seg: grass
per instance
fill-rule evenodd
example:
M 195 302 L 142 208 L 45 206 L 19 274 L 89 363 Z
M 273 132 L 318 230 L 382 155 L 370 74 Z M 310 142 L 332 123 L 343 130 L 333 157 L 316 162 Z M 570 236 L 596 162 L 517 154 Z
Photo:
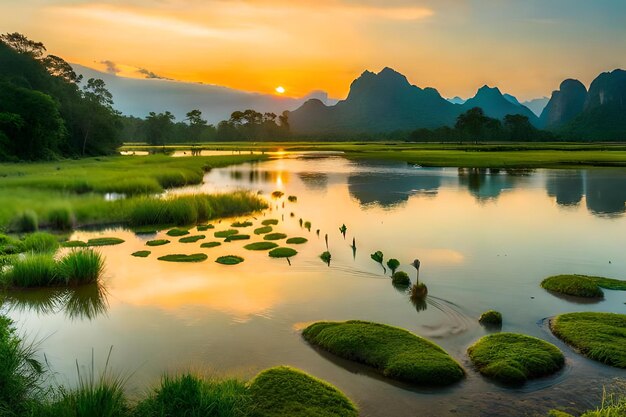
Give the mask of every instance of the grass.
M 199 225 L 197 226 L 197 230 L 200 232 L 206 231 L 210 229 L 214 229 L 215 227 L 215 226 L 211 224 L 207 224 L 205 225 Z
M 458 381 L 464 377 L 464 372 L 460 365 L 441 348 L 437 345 L 427 340 L 402 329 L 381 324 L 362 321 L 348 321 L 346 322 L 320 322 L 312 324 L 303 331 L 303 336 L 308 342 L 343 358 L 371 366 L 387 377 L 421 385 L 449 385 Z
M 47 225 L 51 228 L 55 230 L 61 230 L 65 231 L 70 230 L 75 226 L 76 221 L 76 217 L 73 211 L 69 206 L 65 205 L 61 205 L 61 206 L 53 208 L 47 211 Z
M 251 400 L 254 406 L 248 416 L 252 417 L 358 417 L 358 409 L 342 392 L 328 383 L 313 377 L 299 370 L 283 366 L 266 370 L 257 375 L 250 383 L 250 390 Z
M 131 254 L 131 256 L 137 257 L 144 258 L 148 257 L 151 253 L 151 251 L 144 250 L 142 251 L 138 251 Z
M 565 363 L 563 354 L 557 347 L 543 340 L 525 335 L 512 333 L 496 333 L 482 338 L 468 348 L 468 355 L 480 373 L 487 377 L 506 384 L 521 384 L 530 379 L 549 375 L 561 369 Z
M 407 273 L 403 271 L 398 271 L 392 274 L 392 284 L 395 286 L 408 288 L 411 284 L 411 281 Z
M 287 235 L 282 233 L 269 233 L 271 234 L 267 234 L 262 238 L 265 240 L 271 241 L 275 240 L 279 240 L 286 239 L 287 237 Z
M 267 219 L 262 221 L 262 225 L 267 226 L 278 225 L 279 221 L 276 219 Z
M 225 255 L 227 256 L 222 256 L 217 258 L 214 262 L 224 265 L 235 265 L 243 262 L 244 258 L 234 255 Z
M 157 239 L 155 240 L 150 240 L 146 242 L 146 245 L 152 247 L 165 245 L 170 243 L 170 240 L 164 239 Z
M 489 310 L 483 313 L 482 313 L 478 320 L 480 324 L 486 325 L 497 326 L 502 326 L 502 315 L 500 312 L 493 310 Z
M 294 256 L 298 254 L 299 253 L 295 250 L 291 248 L 283 247 L 280 247 L 273 249 L 269 252 L 269 256 L 273 258 L 289 258 Z
M 79 250 L 74 250 L 61 259 L 57 264 L 59 273 L 66 285 L 80 285 L 94 283 L 100 279 L 104 272 L 104 259 L 100 253 L 90 249 L 81 249 Z
M 231 236 L 235 235 L 239 233 L 239 231 L 235 229 L 229 229 L 227 230 L 219 231 L 214 233 L 214 237 L 219 238 L 227 238 Z
M 61 246 L 65 248 L 73 248 L 86 247 L 87 245 L 87 243 L 83 241 L 78 240 L 74 240 L 72 241 L 68 241 L 62 242 Z
M 250 250 L 257 251 L 261 251 L 273 249 L 278 247 L 278 244 L 271 242 L 256 242 L 244 246 L 245 249 Z
M 289 244 L 303 244 L 309 241 L 308 240 L 308 239 L 301 237 L 295 237 L 287 239 L 286 243 Z
M 240 228 L 244 228 L 248 227 L 253 226 L 253 223 L 249 221 L 246 221 L 242 222 L 236 222 L 231 224 L 231 227 Z
M 619 368 L 626 368 L 626 332 L 626 315 L 607 313 L 598 313 L 585 312 L 581 313 L 571 313 L 559 315 L 552 320 L 550 324 L 552 332 L 566 343 L 573 347 L 583 355 L 591 359 Z
M 174 377 L 163 377 L 159 386 L 151 392 L 147 398 L 138 403 L 133 413 L 133 417 L 175 417 L 179 416 L 192 417 L 244 417 L 248 415 L 247 411 L 250 406 L 250 395 L 244 382 L 234 379 L 215 380 L 209 379 L 203 379 L 190 374 L 184 374 Z
M 558 275 L 546 278 L 541 283 L 541 287 L 549 291 L 565 295 L 586 298 L 601 298 L 605 295 L 602 290 L 594 280 L 582 275 Z
M 10 223 L 9 229 L 19 232 L 36 232 L 39 228 L 39 222 L 37 214 L 31 210 L 25 210 L 14 217 Z
M 176 228 L 169 230 L 166 234 L 169 236 L 173 237 L 177 237 L 184 236 L 189 234 L 189 230 L 185 229 L 177 228 Z
M 27 235 L 22 242 L 22 246 L 23 250 L 27 252 L 46 253 L 52 253 L 56 251 L 59 247 L 59 242 L 56 236 L 43 232 L 38 232 Z
M 609 278 L 594 276 L 584 276 L 595 282 L 599 287 L 611 290 L 626 291 L 626 280 L 620 280 Z
M 2 274 L 1 280 L 6 286 L 20 288 L 28 288 L 54 286 L 59 284 L 59 275 L 57 265 L 51 254 L 33 254 L 20 259 L 15 259 L 10 269 Z
M 211 248 L 216 247 L 221 245 L 221 242 L 211 241 L 213 242 L 206 242 L 201 244 L 201 248 Z
M 99 246 L 108 246 L 117 245 L 121 244 L 125 242 L 123 239 L 111 237 L 105 237 L 101 238 L 97 238 L 89 239 L 87 242 L 87 246 L 92 246 L 90 247 Z
M 254 234 L 259 235 L 266 234 L 272 232 L 273 228 L 270 226 L 264 226 L 254 230 Z
M 206 238 L 206 236 L 204 235 L 196 235 L 192 236 L 189 236 L 181 238 L 179 240 L 180 243 L 193 243 L 197 242 Z
M 189 255 L 183 254 L 174 254 L 162 256 L 157 259 L 163 261 L 169 262 L 190 263 L 204 262 L 208 257 L 207 254 L 197 253 Z

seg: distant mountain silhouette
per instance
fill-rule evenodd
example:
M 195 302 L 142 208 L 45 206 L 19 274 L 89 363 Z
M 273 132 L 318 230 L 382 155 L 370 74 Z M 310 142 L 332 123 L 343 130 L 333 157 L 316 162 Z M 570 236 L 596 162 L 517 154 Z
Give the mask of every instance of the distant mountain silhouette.
M 520 104 L 516 98 L 510 95 L 503 95 L 497 87 L 492 88 L 485 85 L 479 89 L 477 93 L 474 97 L 467 100 L 462 106 L 463 110 L 466 111 L 475 107 L 481 107 L 486 115 L 493 118 L 502 119 L 507 115 L 512 114 L 520 114 L 528 117 L 530 122 L 535 126 L 539 125 L 539 119 L 531 110 Z
M 463 104 L 467 101 L 466 100 L 458 96 L 456 96 L 452 98 L 449 98 L 446 100 L 453 104 Z
M 453 124 L 456 118 L 461 111 L 460 107 L 445 100 L 435 89 L 429 88 L 422 89 L 409 83 L 405 76 L 389 68 L 385 68 L 377 74 L 366 71 L 352 83 L 348 97 L 333 106 L 327 106 L 319 100 L 310 100 L 297 110 L 291 112 L 289 118 L 292 131 L 299 133 L 354 133 L 369 132 L 374 133 L 414 129 L 418 127 L 434 128 Z
M 527 101 L 522 102 L 521 104 L 528 108 L 538 117 L 540 117 L 544 109 L 548 103 L 550 99 L 547 97 L 541 97 L 543 98 L 538 98 Z
M 580 114 L 584 110 L 585 102 L 587 98 L 587 92 L 586 88 L 580 81 L 572 79 L 567 79 L 561 83 L 559 90 L 553 92 L 550 100 L 543 111 L 540 118 L 542 127 L 553 128 L 559 127 L 567 123 Z

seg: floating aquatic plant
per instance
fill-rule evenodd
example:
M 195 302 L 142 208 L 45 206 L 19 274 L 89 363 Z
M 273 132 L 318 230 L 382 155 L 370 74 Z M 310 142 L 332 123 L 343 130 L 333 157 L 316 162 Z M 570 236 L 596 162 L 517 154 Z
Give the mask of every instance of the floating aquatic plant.
M 303 220 L 301 217 L 299 220 L 299 224 L 302 229 L 303 226 Z
M 380 251 L 376 251 L 376 252 L 370 255 L 371 259 L 380 264 L 384 271 L 384 273 L 386 273 L 386 269 L 383 264 L 384 258 L 384 256 L 382 252 Z
M 276 219 L 267 219 L 260 222 L 265 226 L 278 225 L 279 221 Z
M 189 234 L 189 232 L 187 229 L 176 228 L 169 230 L 166 234 L 169 236 L 176 237 L 183 236 Z
M 216 247 L 221 245 L 221 242 L 214 241 L 210 242 L 202 243 L 200 247 L 203 248 L 211 248 Z
M 285 194 L 281 191 L 275 191 L 271 193 L 272 197 L 276 198 L 280 198 Z
M 74 240 L 72 241 L 67 241 L 62 243 L 61 246 L 67 248 L 71 248 L 86 247 L 87 245 L 87 243 L 83 241 L 78 240 Z
M 170 241 L 166 239 L 158 239 L 154 240 L 150 240 L 146 242 L 146 245 L 149 246 L 153 247 L 156 246 L 160 246 L 165 245 L 170 243 Z
M 273 258 L 289 258 L 295 256 L 298 252 L 295 250 L 291 248 L 284 247 L 280 247 L 274 249 L 269 252 L 269 256 Z
M 204 231 L 206 231 L 210 229 L 214 229 L 215 226 L 211 224 L 206 224 L 208 225 L 201 225 L 197 226 L 197 230 L 201 232 Z
M 148 257 L 151 253 L 151 251 L 143 250 L 145 251 L 138 251 L 131 254 L 132 256 L 137 257 L 144 258 Z
M 282 233 L 269 233 L 271 234 L 267 234 L 264 236 L 264 240 L 279 240 L 286 239 L 287 237 L 287 235 Z
M 312 225 L 310 221 L 306 221 L 304 224 L 304 226 L 309 232 L 311 231 L 311 227 Z
M 343 224 L 339 229 L 345 240 L 347 228 L 345 224 Z
M 214 235 L 215 237 L 220 238 L 226 238 L 230 237 L 239 233 L 238 230 L 234 229 L 228 229 L 230 230 L 226 230 L 215 232 Z
M 495 326 L 502 327 L 502 315 L 500 312 L 493 310 L 489 310 L 481 314 L 479 318 L 479 323 L 487 327 L 491 327 Z
M 191 236 L 180 238 L 179 241 L 181 243 L 194 243 L 200 240 L 202 240 L 206 238 L 206 236 L 204 235 L 193 235 L 195 236 Z
M 398 271 L 393 273 L 392 278 L 392 283 L 394 286 L 401 287 L 405 288 L 405 289 L 409 287 L 411 283 L 410 279 L 407 273 L 403 271 Z
M 228 242 L 242 240 L 248 240 L 250 239 L 250 235 L 244 234 L 236 234 L 230 236 L 225 239 L 225 242 Z
M 320 259 L 325 262 L 329 267 L 330 265 L 331 259 L 332 257 L 330 252 L 326 251 L 320 255 Z
M 289 244 L 303 244 L 309 241 L 308 240 L 308 239 L 301 237 L 293 237 L 295 238 L 291 238 L 287 239 L 286 243 Z
M 391 271 L 392 276 L 396 271 L 399 266 L 400 266 L 400 262 L 396 259 L 392 258 L 387 261 L 387 266 Z
M 245 221 L 241 222 L 236 222 L 231 224 L 231 227 L 242 228 L 244 228 L 249 227 L 253 225 L 253 223 L 249 221 Z
M 197 253 L 189 255 L 183 254 L 175 254 L 163 256 L 157 259 L 161 261 L 172 262 L 190 263 L 203 262 L 209 257 L 205 254 Z
M 256 242 L 244 246 L 245 249 L 250 250 L 256 251 L 267 250 L 273 249 L 278 247 L 278 244 L 271 242 Z
M 270 226 L 264 226 L 254 230 L 254 234 L 258 235 L 265 234 L 272 232 L 273 228 Z
M 290 195 L 292 196 L 288 196 L 288 201 L 293 203 L 296 202 L 297 202 L 297 196 L 296 196 Z
M 243 262 L 244 258 L 234 255 L 228 255 L 226 256 L 222 256 L 217 258 L 215 262 L 224 265 L 235 265 Z
M 106 237 L 102 238 L 98 238 L 90 239 L 87 242 L 87 246 L 108 246 L 121 244 L 125 242 L 123 239 L 117 238 Z

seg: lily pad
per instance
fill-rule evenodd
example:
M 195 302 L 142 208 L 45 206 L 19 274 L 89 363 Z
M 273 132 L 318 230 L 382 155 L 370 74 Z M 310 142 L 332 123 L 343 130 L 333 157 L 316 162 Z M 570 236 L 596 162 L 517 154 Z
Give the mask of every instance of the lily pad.
M 253 225 L 253 223 L 249 221 L 246 221 L 242 222 L 236 222 L 231 224 L 231 227 L 242 228 L 244 228 L 249 227 Z
M 170 241 L 166 239 L 159 239 L 155 240 L 151 240 L 146 242 L 146 245 L 149 246 L 153 247 L 156 246 L 160 246 L 165 245 L 170 243 Z
M 135 257 L 145 258 L 149 256 L 151 253 L 151 251 L 138 251 L 131 254 L 131 255 Z
M 244 258 L 234 255 L 228 255 L 226 256 L 222 256 L 217 258 L 215 262 L 224 265 L 235 265 L 243 262 Z
M 295 256 L 298 252 L 295 250 L 291 248 L 284 247 L 280 247 L 274 249 L 269 252 L 269 256 L 273 258 L 289 258 Z
M 265 234 L 272 232 L 273 228 L 270 226 L 263 226 L 265 227 L 261 227 L 254 230 L 254 234 L 258 235 Z
M 244 246 L 245 249 L 250 250 L 258 251 L 267 250 L 273 249 L 278 247 L 278 244 L 271 242 L 256 242 Z
M 238 234 L 227 237 L 224 242 L 228 242 L 242 240 L 248 240 L 250 239 L 250 235 L 244 234 Z
M 195 236 L 191 236 L 180 238 L 179 241 L 181 243 L 194 243 L 200 240 L 202 240 L 206 238 L 206 236 L 204 235 L 193 235 Z
M 295 237 L 287 239 L 286 243 L 289 244 L 303 244 L 309 241 L 308 240 L 308 239 L 301 237 Z
M 206 254 L 199 253 L 195 254 L 188 255 L 182 254 L 175 254 L 163 256 L 157 259 L 161 261 L 171 262 L 192 263 L 201 262 L 205 261 L 208 257 Z
M 189 232 L 187 229 L 176 228 L 169 230 L 166 234 L 169 236 L 176 237 L 183 236 L 189 234 Z
M 271 233 L 264 236 L 264 240 L 279 240 L 286 239 L 287 237 L 287 235 L 282 233 Z
M 215 227 L 215 226 L 211 224 L 206 224 L 208 225 L 201 225 L 197 226 L 197 230 L 201 232 L 204 231 L 206 231 L 210 229 L 214 229 Z
M 221 242 L 213 241 L 210 242 L 202 243 L 200 247 L 203 248 L 211 248 L 216 247 L 221 245 Z
M 276 219 L 267 219 L 265 220 L 261 221 L 262 225 L 267 226 L 274 225 L 278 225 L 279 221 Z
M 228 229 L 230 230 L 226 230 L 215 232 L 214 235 L 215 237 L 220 238 L 227 238 L 231 236 L 235 235 L 239 233 L 238 230 L 232 229 Z
M 106 237 L 102 238 L 98 238 L 90 239 L 87 242 L 87 246 L 108 246 L 121 244 L 125 242 L 123 239 L 117 238 Z

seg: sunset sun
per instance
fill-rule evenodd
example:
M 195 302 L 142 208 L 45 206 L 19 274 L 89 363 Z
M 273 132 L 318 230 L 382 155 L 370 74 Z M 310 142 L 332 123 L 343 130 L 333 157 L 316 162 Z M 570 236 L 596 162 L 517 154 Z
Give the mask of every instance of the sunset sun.
M 286 90 L 285 89 L 284 87 L 280 86 L 279 86 L 275 88 L 275 92 L 278 94 L 284 94 Z

